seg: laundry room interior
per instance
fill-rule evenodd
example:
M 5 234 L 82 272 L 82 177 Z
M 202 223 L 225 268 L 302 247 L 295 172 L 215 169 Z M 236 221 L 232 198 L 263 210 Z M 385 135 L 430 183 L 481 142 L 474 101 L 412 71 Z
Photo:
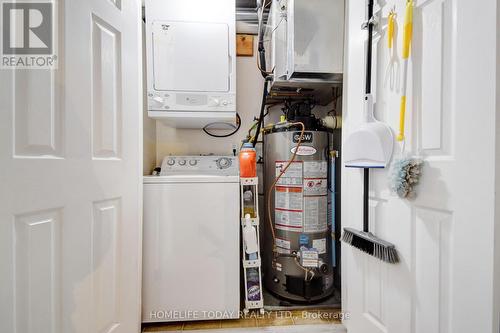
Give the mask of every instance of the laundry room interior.
M 500 332 L 500 27 L 500 2 L 491 0 L 0 0 L 0 168 L 0 333 L 140 333 L 144 332 L 253 333 L 496 333 Z
M 341 322 L 340 244 L 334 234 L 340 234 L 340 202 L 339 190 L 340 168 L 336 167 L 341 143 L 344 22 L 344 1 L 318 1 L 315 6 L 299 0 L 288 6 L 283 2 L 221 1 L 200 5 L 194 10 L 189 2 L 153 0 L 145 2 L 145 64 L 147 76 L 144 122 L 144 231 L 143 260 L 143 318 L 146 330 L 185 328 L 235 327 L 333 324 Z M 179 49 L 168 54 L 159 43 L 168 42 L 159 34 L 177 30 L 176 22 L 194 22 L 185 43 L 176 41 L 177 36 L 170 37 L 171 46 Z M 202 179 L 198 185 L 195 177 L 230 175 L 232 171 L 241 178 L 239 186 L 212 186 Z M 156 184 L 157 177 L 161 177 L 187 177 L 191 190 L 173 190 L 186 185 L 179 181 L 169 190 L 167 183 Z M 193 262 L 211 262 L 216 251 L 234 252 L 223 256 L 219 270 L 203 265 L 192 267 Z M 230 46 L 216 60 L 211 54 L 211 44 Z M 286 43 L 296 43 L 295 62 L 286 59 Z M 221 21 L 229 28 L 219 36 L 209 35 L 210 26 L 218 27 Z M 223 63 L 223 70 L 200 73 L 213 65 L 209 61 Z M 211 271 L 200 287 L 193 287 L 200 275 Z M 217 237 L 212 233 L 203 234 L 206 224 L 221 232 Z M 193 244 L 212 250 L 202 255 L 192 248 Z M 270 229 L 269 219 L 280 218 L 280 226 Z M 163 65 L 165 54 L 178 62 Z M 190 277 L 180 275 L 166 276 L 191 269 Z M 229 228 L 223 226 L 234 220 L 237 215 L 240 222 Z M 215 82 L 222 82 L 221 92 L 213 92 Z M 158 287 L 158 277 L 167 279 L 166 286 Z M 170 309 L 166 319 L 156 309 Z M 287 36 L 287 29 L 297 31 L 297 36 Z M 277 169 L 290 168 L 278 178 Z M 312 257 L 309 264 L 300 249 Z M 311 26 L 311 17 L 317 17 L 316 26 Z M 176 224 L 195 224 L 191 227 L 177 227 Z M 180 75 L 185 76 L 181 83 L 174 80 Z M 156 88 L 162 84 L 170 84 L 170 88 Z M 189 213 L 190 205 L 201 205 Z M 175 71 L 171 79 L 166 68 Z M 203 318 L 198 314 L 214 310 Z M 153 265 L 149 257 L 161 263 Z M 298 141 L 300 150 L 293 154 Z

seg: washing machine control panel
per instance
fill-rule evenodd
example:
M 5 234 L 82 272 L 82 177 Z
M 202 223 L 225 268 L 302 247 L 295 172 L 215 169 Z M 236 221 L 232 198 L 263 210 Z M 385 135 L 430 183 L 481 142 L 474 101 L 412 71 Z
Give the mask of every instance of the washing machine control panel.
M 166 156 L 163 160 L 161 168 L 161 176 L 191 174 L 222 175 L 233 176 L 239 174 L 239 170 L 237 157 L 231 156 Z

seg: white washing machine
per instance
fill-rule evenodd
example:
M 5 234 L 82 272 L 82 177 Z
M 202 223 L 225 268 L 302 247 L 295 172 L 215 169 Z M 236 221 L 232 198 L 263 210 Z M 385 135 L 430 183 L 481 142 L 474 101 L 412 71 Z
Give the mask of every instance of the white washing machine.
M 238 318 L 240 306 L 239 189 L 239 169 L 236 157 L 218 156 L 169 156 L 164 159 L 160 176 L 144 176 L 144 223 L 142 313 L 143 322 L 158 322 Z

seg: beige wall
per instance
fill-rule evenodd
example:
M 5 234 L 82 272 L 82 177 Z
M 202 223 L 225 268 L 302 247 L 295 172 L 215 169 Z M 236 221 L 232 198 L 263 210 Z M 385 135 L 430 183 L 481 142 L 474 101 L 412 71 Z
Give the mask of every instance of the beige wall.
M 146 95 L 147 91 L 146 60 L 146 49 L 143 43 L 143 174 L 147 175 L 151 174 L 156 165 L 156 122 L 147 116 L 147 100 Z M 143 23 L 143 41 L 145 41 L 145 26 Z
M 232 154 L 233 145 L 237 145 L 244 138 L 253 118 L 259 116 L 263 84 L 263 79 L 256 66 L 256 58 L 255 57 L 237 57 L 237 110 L 242 120 L 242 125 L 240 130 L 233 136 L 226 138 L 214 138 L 207 135 L 202 130 L 194 129 L 179 129 L 168 127 L 157 121 L 156 128 L 157 145 L 156 148 L 156 161 L 159 165 L 163 157 L 167 155 L 179 155 L 184 154 L 188 155 L 205 154 L 214 154 L 227 155 Z M 254 54 L 257 54 L 257 49 L 255 45 Z

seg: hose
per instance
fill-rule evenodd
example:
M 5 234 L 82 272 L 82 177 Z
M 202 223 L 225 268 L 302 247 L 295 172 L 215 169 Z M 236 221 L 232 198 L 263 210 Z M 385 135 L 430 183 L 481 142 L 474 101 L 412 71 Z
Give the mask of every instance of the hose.
M 271 230 L 273 241 L 273 253 L 276 253 L 276 238 L 274 228 L 274 224 L 272 220 L 271 207 L 271 196 L 274 189 L 277 183 L 289 167 L 294 161 L 302 143 L 303 137 L 305 131 L 305 127 L 304 123 L 300 122 L 295 122 L 286 125 L 286 127 L 295 126 L 299 125 L 302 129 L 301 128 L 301 133 L 294 152 L 291 159 L 288 162 L 286 166 L 282 169 L 280 173 L 275 179 L 268 191 L 267 195 L 267 206 L 268 220 L 269 226 Z
M 237 125 L 232 132 L 228 133 L 229 134 L 219 135 L 208 132 L 208 126 L 213 125 L 217 123 L 213 123 L 209 124 L 202 128 L 203 131 L 208 135 L 212 137 L 219 138 L 224 138 L 229 137 L 237 133 L 241 126 L 242 120 L 241 122 L 241 118 L 237 112 L 236 115 L 236 121 Z M 224 124 L 226 123 L 221 123 Z

